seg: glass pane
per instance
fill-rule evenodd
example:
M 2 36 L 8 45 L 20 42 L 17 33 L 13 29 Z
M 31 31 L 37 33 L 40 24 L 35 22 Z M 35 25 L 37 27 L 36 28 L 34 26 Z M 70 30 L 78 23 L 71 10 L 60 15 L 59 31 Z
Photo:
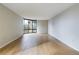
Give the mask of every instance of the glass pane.
M 29 21 L 29 29 L 32 29 L 32 21 Z
M 38 30 L 33 30 L 33 33 L 36 33 L 37 31 Z
M 29 33 L 32 33 L 32 30 L 29 30 Z
M 33 29 L 37 29 L 37 22 L 35 21 L 33 21 Z
M 28 24 L 28 20 L 24 20 L 24 24 L 27 25 Z
M 28 20 L 24 20 L 24 29 L 28 29 Z
M 37 31 L 37 21 L 35 20 L 25 20 L 23 21 L 24 25 L 24 33 L 36 33 Z

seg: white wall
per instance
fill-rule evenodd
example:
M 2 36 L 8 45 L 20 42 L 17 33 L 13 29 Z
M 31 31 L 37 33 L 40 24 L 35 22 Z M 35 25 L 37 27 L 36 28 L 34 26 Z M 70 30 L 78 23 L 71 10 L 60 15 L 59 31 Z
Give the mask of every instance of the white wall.
M 37 33 L 42 33 L 47 34 L 48 32 L 48 20 L 37 20 Z
M 48 31 L 49 35 L 50 35 L 56 38 L 67 45 L 79 51 L 79 4 L 75 5 L 70 8 L 66 10 L 62 13 L 49 20 L 48 25 L 48 29 L 49 27 Z
M 23 23 L 22 25 L 23 20 L 20 16 L 16 14 L 2 5 L 0 3 L 0 48 L 4 46 L 14 40 L 20 37 L 23 33 Z

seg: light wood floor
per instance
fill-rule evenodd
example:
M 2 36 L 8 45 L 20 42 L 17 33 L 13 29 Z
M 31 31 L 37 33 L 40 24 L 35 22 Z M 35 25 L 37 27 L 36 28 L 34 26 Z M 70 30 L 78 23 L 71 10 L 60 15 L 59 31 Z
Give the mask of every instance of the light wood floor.
M 58 42 L 54 41 L 54 37 L 53 39 L 52 37 L 53 41 L 50 41 L 50 40 L 47 34 L 25 34 L 22 38 L 17 40 L 13 42 L 1 49 L 0 50 L 0 54 L 3 55 L 74 55 L 79 54 L 75 52 L 71 49 L 62 45 L 58 44 Z

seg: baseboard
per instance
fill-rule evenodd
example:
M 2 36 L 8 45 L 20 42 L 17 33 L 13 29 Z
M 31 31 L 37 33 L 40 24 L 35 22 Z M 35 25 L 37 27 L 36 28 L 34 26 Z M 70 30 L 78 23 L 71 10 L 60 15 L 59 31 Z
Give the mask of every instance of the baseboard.
M 71 50 L 76 54 L 79 55 L 79 51 L 73 48 L 62 42 L 55 37 L 50 35 L 47 36 L 49 36 L 49 40 L 53 41 L 53 39 L 56 43 L 57 41 L 57 44 L 62 45 L 65 47 L 67 47 Z
M 23 35 L 22 35 L 16 39 L 12 40 L 1 46 L 0 45 L 0 49 L 1 49 L 8 45 L 14 41 L 22 38 Z

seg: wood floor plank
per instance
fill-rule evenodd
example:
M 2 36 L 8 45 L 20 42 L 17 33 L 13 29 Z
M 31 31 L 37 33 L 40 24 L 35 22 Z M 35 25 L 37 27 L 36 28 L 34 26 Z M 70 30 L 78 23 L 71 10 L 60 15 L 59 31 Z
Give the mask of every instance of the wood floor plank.
M 55 41 L 54 40 L 52 41 L 50 40 L 47 34 L 24 34 L 22 38 L 14 41 L 8 45 L 1 49 L 0 50 L 0 54 L 3 55 L 76 55 L 76 53 L 75 53 L 70 49 L 68 47 L 64 47 L 64 46 L 59 44 Z M 52 39 L 54 39 L 53 37 Z

